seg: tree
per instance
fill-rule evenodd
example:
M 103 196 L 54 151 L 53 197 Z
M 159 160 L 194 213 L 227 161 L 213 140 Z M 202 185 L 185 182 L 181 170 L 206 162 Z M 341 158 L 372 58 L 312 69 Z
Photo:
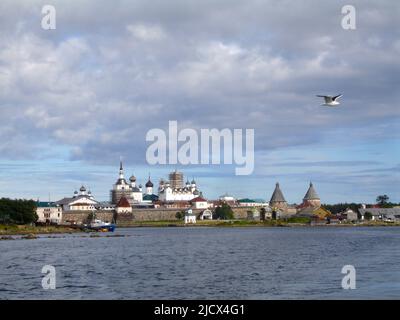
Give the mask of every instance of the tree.
M 376 198 L 376 202 L 381 205 L 383 205 L 387 203 L 389 199 L 389 198 L 386 194 L 384 195 L 380 195 Z
M 36 213 L 36 202 L 32 200 L 26 200 L 18 199 L 14 200 L 6 198 L 0 198 L 0 221 L 3 223 L 29 224 L 37 221 L 38 217 Z
M 364 218 L 367 220 L 371 220 L 372 218 L 372 213 L 368 211 L 366 213 L 365 211 Z
M 225 203 L 224 202 L 221 206 L 216 208 L 215 210 L 215 214 L 214 214 L 216 219 L 224 219 L 222 220 L 232 219 L 234 218 L 234 214 L 233 211 L 229 205 Z
M 185 216 L 185 212 L 183 211 L 178 211 L 180 212 L 176 212 L 175 216 L 177 220 L 182 220 Z
M 360 203 L 340 203 L 336 204 L 324 204 L 321 206 L 328 210 L 334 215 L 342 212 L 349 208 L 355 212 L 357 212 L 361 205 Z
M 94 212 L 90 212 L 87 217 L 86 221 L 88 222 L 86 223 L 91 223 L 95 218 L 96 220 L 96 216 Z

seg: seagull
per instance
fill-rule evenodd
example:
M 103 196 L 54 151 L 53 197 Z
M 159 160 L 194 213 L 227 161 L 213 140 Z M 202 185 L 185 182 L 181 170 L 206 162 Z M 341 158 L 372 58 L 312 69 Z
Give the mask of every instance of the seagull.
M 338 101 L 335 101 L 339 98 L 342 97 L 342 94 L 338 94 L 340 95 L 333 96 L 321 95 L 317 95 L 317 97 L 323 97 L 325 101 L 325 103 L 321 105 L 323 106 L 336 106 L 340 104 Z

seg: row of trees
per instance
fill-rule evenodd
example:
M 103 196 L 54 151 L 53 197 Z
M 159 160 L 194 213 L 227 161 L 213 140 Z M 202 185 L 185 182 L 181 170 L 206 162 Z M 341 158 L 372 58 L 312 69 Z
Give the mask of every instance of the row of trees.
M 32 200 L 24 200 L 20 199 L 14 200 L 6 198 L 0 198 L 0 223 L 26 224 L 32 223 L 36 222 L 38 218 L 36 212 L 36 202 Z
M 331 213 L 336 214 L 342 212 L 348 208 L 352 209 L 353 211 L 357 212 L 361 205 L 360 203 L 341 203 L 337 204 L 332 204 L 334 205 L 327 204 L 323 204 L 323 207 L 330 211 Z M 397 206 L 400 204 L 389 202 L 389 197 L 386 195 L 380 195 L 376 197 L 376 202 L 380 207 L 385 208 L 391 208 L 395 206 Z

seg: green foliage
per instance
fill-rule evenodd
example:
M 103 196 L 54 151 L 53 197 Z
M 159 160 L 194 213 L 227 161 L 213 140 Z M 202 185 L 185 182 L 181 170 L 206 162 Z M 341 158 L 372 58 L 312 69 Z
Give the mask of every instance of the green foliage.
M 372 218 L 372 213 L 368 211 L 366 211 L 364 215 L 364 218 L 367 220 L 371 220 Z
M 294 223 L 309 224 L 311 221 L 312 220 L 308 217 L 291 217 L 287 219 L 286 222 L 290 223 Z
M 175 216 L 177 220 L 181 220 L 184 219 L 185 215 L 185 212 L 184 211 L 180 211 L 176 213 Z
M 380 195 L 376 198 L 376 202 L 381 205 L 383 205 L 387 203 L 389 199 L 389 198 L 386 194 L 384 195 Z
M 87 217 L 86 222 L 89 223 L 93 221 L 96 217 L 94 212 L 90 212 Z
M 334 215 L 344 211 L 348 208 L 349 208 L 355 212 L 358 212 L 358 210 L 361 206 L 361 204 L 353 203 L 341 203 L 337 204 L 332 204 L 334 205 L 326 204 L 321 205 L 326 209 L 330 211 Z
M 218 206 L 215 210 L 215 214 L 214 215 L 216 219 L 228 220 L 234 218 L 234 214 L 233 211 L 229 205 L 225 203 L 223 203 L 219 208 Z
M 399 205 L 398 203 L 386 202 L 388 203 L 384 203 L 380 205 L 380 207 L 385 208 L 392 208 L 396 206 L 400 206 Z
M 3 223 L 27 224 L 32 223 L 37 221 L 38 217 L 36 213 L 36 202 L 32 200 L 26 200 L 18 199 L 14 200 L 6 198 L 0 198 L 0 222 Z

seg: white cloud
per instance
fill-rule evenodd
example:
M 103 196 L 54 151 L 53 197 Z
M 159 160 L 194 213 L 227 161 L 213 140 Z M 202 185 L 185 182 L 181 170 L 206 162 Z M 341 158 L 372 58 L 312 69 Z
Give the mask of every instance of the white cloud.
M 23 6 L 22 15 L 7 7 L 2 16 L 0 36 L 0 91 L 1 125 L 19 127 L 18 143 L 8 144 L 6 156 L 13 157 L 27 144 L 24 155 L 28 157 L 43 145 L 34 141 L 49 141 L 84 152 L 71 152 L 76 156 L 89 161 L 103 153 L 114 157 L 114 153 L 123 151 L 143 161 L 143 155 L 133 149 L 144 150 L 144 134 L 149 128 L 166 126 L 168 118 L 196 127 L 210 126 L 255 127 L 258 141 L 257 147 L 265 150 L 297 144 L 319 143 L 326 131 L 376 124 L 377 119 L 383 122 L 398 116 L 397 100 L 394 85 L 398 79 L 398 47 L 391 32 L 396 25 L 393 5 L 383 1 L 381 10 L 368 10 L 360 6 L 357 14 L 360 20 L 364 12 L 373 18 L 373 24 L 360 23 L 357 32 L 345 33 L 335 15 L 325 14 L 337 9 L 334 4 L 316 6 L 307 2 L 289 11 L 284 6 L 250 0 L 245 6 L 224 1 L 218 5 L 207 2 L 187 10 L 150 10 L 146 2 L 116 4 L 117 15 L 108 15 L 108 5 L 93 14 L 93 2 L 83 2 L 77 15 L 76 4 L 58 3 L 60 20 L 56 32 L 50 33 L 34 27 L 32 17 L 35 7 Z M 314 94 L 344 92 L 344 108 L 335 113 L 320 109 Z M 384 21 L 380 11 L 391 12 Z M 309 17 L 297 14 L 300 6 Z M 3 130 L 3 137 L 10 137 L 10 130 Z M 177 8 L 176 3 L 169 2 L 167 8 Z M 378 112 L 376 102 L 367 99 L 377 99 L 381 107 Z
M 148 26 L 141 24 L 136 24 L 134 25 L 129 25 L 127 26 L 127 30 L 136 38 L 140 40 L 146 41 L 150 41 L 159 40 L 165 37 L 165 34 L 161 27 L 157 26 Z

